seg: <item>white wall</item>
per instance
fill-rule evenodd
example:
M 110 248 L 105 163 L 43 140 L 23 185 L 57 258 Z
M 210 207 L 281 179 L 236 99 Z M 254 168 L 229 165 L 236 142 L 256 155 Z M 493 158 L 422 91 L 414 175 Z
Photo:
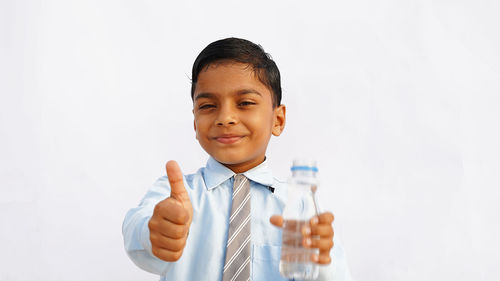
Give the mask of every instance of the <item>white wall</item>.
M 38 1 L 0 0 L 0 206 L 0 280 L 155 280 L 159 279 L 135 267 L 122 249 L 121 222 L 126 211 L 137 204 L 150 185 L 164 173 L 165 161 L 175 158 L 188 174 L 204 164 L 207 157 L 194 138 L 189 90 L 191 65 L 200 50 L 214 40 L 230 36 L 243 37 L 263 45 L 281 67 L 284 102 L 288 107 L 288 123 L 284 135 L 273 139 L 268 155 L 277 174 L 286 177 L 293 156 L 306 155 L 317 157 L 322 175 L 321 204 L 336 214 L 336 232 L 343 240 L 354 280 L 499 280 L 499 190 L 500 53 L 499 1 L 372 1 L 368 0 L 311 2 L 297 1 L 180 1 L 170 5 L 167 1 Z

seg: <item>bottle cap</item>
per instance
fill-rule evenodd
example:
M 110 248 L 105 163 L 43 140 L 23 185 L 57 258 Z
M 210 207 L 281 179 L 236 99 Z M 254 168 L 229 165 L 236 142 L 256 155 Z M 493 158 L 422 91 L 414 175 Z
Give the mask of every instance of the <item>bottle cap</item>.
M 291 171 L 296 171 L 300 170 L 305 171 L 309 171 L 318 172 L 318 169 L 315 160 L 305 159 L 295 159 L 291 168 Z

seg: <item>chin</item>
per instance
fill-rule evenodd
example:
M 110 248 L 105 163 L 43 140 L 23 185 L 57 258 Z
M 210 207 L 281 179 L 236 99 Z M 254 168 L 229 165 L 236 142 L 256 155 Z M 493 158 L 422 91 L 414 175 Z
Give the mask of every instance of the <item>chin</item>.
M 222 164 L 230 165 L 234 165 L 242 163 L 246 162 L 245 161 L 245 159 L 242 159 L 238 157 L 219 156 L 212 155 L 212 157 Z
M 243 153 L 235 151 L 226 150 L 222 151 L 220 151 L 217 153 L 210 154 L 214 159 L 223 164 L 230 165 L 235 165 L 239 164 L 244 163 L 252 159 L 252 158 L 247 155 L 243 155 Z

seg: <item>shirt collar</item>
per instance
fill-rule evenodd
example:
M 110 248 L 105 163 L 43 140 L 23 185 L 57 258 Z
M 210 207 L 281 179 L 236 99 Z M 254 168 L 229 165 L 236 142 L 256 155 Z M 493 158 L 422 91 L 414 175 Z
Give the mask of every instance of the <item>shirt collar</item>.
M 208 190 L 212 189 L 218 186 L 235 175 L 233 171 L 223 165 L 212 157 L 209 157 L 206 167 L 204 175 L 204 179 Z M 256 182 L 265 186 L 272 186 L 274 182 L 272 172 L 268 164 L 267 157 L 262 163 L 255 167 L 243 173 L 246 177 L 252 181 Z

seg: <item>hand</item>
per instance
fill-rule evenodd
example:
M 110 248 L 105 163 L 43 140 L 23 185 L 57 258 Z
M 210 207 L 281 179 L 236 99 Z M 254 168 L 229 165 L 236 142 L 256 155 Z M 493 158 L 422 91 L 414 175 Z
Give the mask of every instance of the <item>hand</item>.
M 332 225 L 334 218 L 333 214 L 330 212 L 326 212 L 310 219 L 309 224 L 304 225 L 301 230 L 303 237 L 302 243 L 305 248 L 319 248 L 319 255 L 314 254 L 311 258 L 313 262 L 320 264 L 328 264 L 331 262 L 330 251 L 334 244 L 333 242 L 334 232 Z M 277 227 L 283 227 L 283 217 L 279 215 L 274 215 L 270 218 L 270 222 Z
M 174 161 L 169 161 L 166 165 L 166 169 L 171 188 L 171 192 L 170 196 L 156 205 L 152 216 L 148 224 L 150 232 L 150 239 L 152 246 L 152 251 L 155 256 L 165 261 L 176 261 L 181 257 L 186 241 L 193 214 L 193 209 L 187 192 L 183 182 L 182 173 L 178 164 Z

